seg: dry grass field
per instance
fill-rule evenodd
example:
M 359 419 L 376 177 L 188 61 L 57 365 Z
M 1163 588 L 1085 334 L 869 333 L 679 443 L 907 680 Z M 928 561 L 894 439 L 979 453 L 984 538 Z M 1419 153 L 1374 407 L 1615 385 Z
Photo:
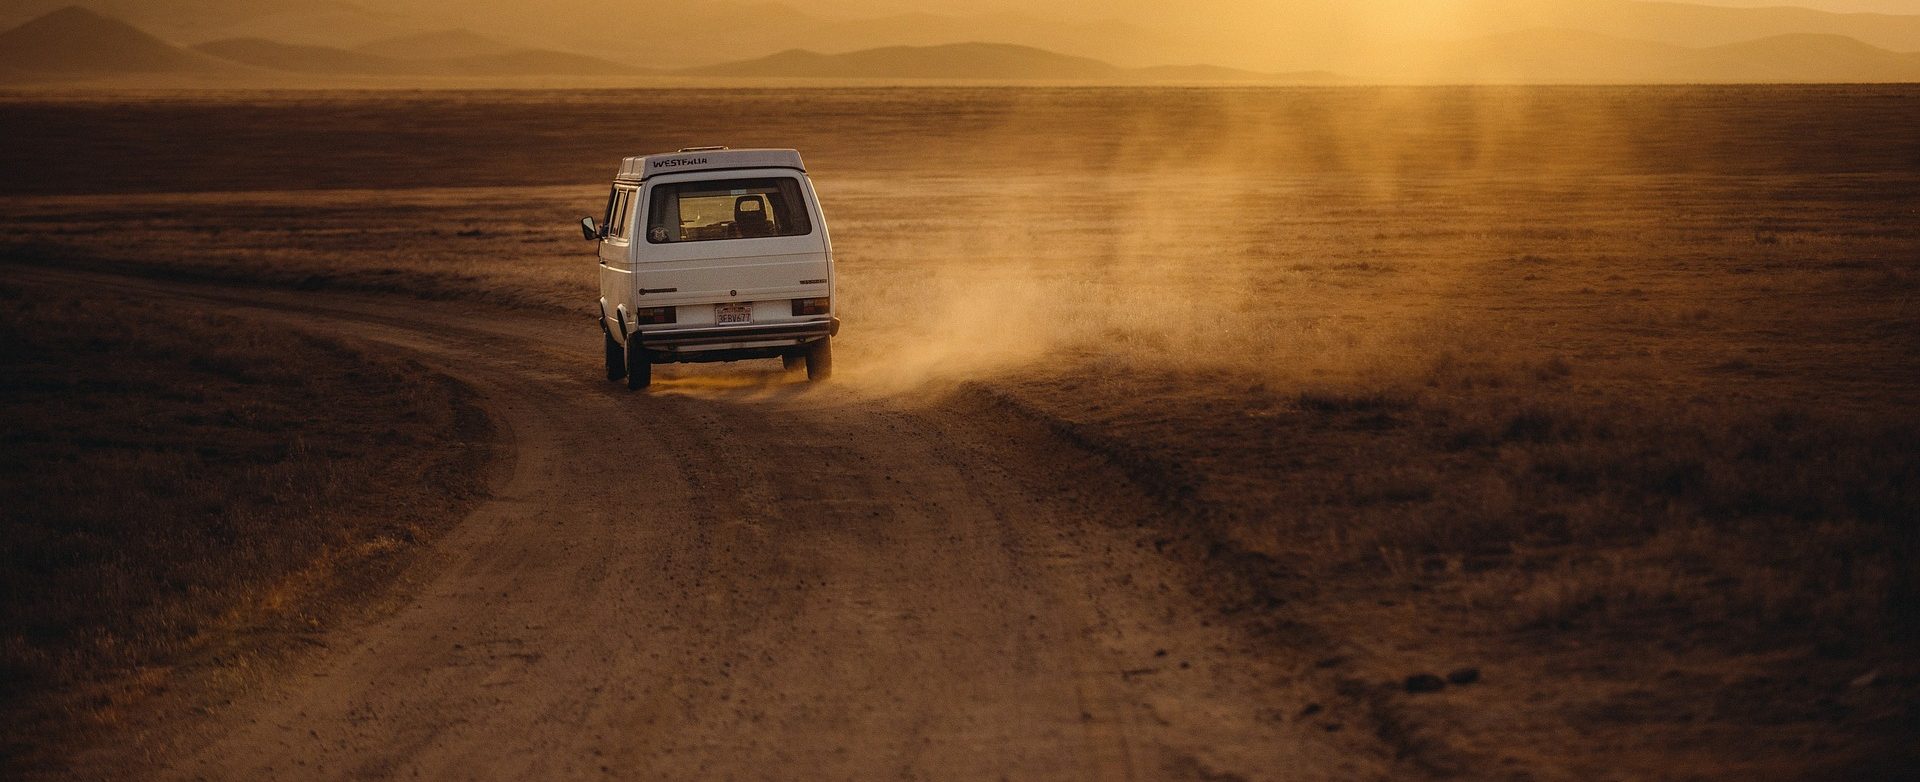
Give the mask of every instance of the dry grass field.
M 795 146 L 806 155 L 833 227 L 845 326 L 837 383 L 887 399 L 970 397 L 1113 461 L 1160 503 L 1155 547 L 1192 567 L 1192 583 L 1260 648 L 1338 646 L 1299 678 L 1324 680 L 1335 699 L 1276 710 L 1274 720 L 1373 733 L 1413 767 L 1463 778 L 1867 779 L 1912 776 L 1920 733 L 1920 313 L 1920 93 L 1908 86 L 1186 90 L 1018 89 L 155 95 L 1 101 L 0 251 L 8 260 L 311 290 L 378 291 L 589 316 L 595 267 L 572 222 L 598 209 L 619 156 L 695 144 Z M 725 388 L 773 382 L 777 375 L 679 367 L 661 373 Z M 1409 695 L 1408 676 L 1470 668 L 1480 681 Z M 580 344 L 580 372 L 597 372 L 592 344 Z
M 42 284 L 0 283 L 1 414 L 7 422 L 0 452 L 0 563 L 0 699 L 4 699 L 0 758 L 37 763 L 61 728 L 103 729 L 169 682 L 172 667 L 207 661 L 224 676 L 247 680 L 258 661 L 312 633 L 363 598 L 476 497 L 489 435 L 468 391 L 423 367 L 303 334 L 274 331 L 245 320 L 150 306 L 129 307 Z

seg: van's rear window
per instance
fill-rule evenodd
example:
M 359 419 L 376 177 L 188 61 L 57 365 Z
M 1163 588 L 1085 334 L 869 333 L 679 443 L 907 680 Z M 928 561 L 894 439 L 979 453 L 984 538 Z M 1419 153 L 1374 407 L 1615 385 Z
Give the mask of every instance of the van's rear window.
M 652 188 L 647 237 L 650 243 L 661 243 L 807 235 L 812 229 L 798 181 L 792 177 L 736 179 L 660 184 Z

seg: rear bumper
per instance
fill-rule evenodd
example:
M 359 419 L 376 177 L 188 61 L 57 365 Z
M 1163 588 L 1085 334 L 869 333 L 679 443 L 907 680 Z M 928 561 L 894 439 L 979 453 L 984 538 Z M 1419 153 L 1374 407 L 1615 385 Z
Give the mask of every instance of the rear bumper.
M 838 332 L 839 318 L 823 318 L 815 320 L 770 324 L 641 330 L 635 335 L 641 346 L 652 349 L 697 348 L 701 346 L 786 341 L 801 342 L 832 336 Z

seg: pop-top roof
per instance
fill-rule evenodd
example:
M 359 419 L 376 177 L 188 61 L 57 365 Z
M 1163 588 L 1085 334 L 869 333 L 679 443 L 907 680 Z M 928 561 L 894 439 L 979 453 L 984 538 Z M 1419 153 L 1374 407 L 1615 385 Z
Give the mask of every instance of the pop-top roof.
M 693 171 L 762 168 L 788 168 L 805 171 L 798 151 L 790 149 L 734 149 L 704 147 L 686 149 L 678 152 L 624 158 L 618 178 L 625 180 L 642 180 L 655 175 Z

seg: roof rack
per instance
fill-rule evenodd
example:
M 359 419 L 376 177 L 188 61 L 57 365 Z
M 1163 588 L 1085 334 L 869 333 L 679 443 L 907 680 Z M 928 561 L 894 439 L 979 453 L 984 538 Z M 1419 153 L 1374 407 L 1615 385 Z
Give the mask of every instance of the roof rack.
M 689 152 L 699 152 L 725 150 L 730 149 L 725 146 L 696 146 L 682 148 L 676 151 L 682 153 Z
M 629 181 L 642 180 L 655 175 L 695 171 L 712 171 L 763 168 L 787 168 L 801 171 L 805 169 L 798 152 L 791 149 L 734 149 L 722 147 L 705 147 L 671 153 L 628 157 L 624 158 L 617 179 Z

